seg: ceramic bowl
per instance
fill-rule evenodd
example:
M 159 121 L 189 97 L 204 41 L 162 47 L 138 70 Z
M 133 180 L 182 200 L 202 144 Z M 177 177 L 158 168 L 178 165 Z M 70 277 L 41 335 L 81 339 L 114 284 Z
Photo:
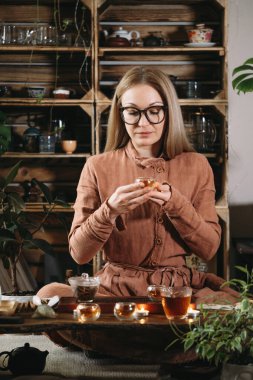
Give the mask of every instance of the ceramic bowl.
M 61 142 L 61 146 L 63 151 L 68 154 L 71 154 L 76 150 L 77 146 L 77 141 L 75 140 L 62 140 Z
M 53 97 L 57 99 L 68 99 L 70 96 L 70 90 L 62 88 L 58 88 L 53 91 Z
M 29 87 L 27 88 L 28 96 L 31 98 L 38 98 L 44 96 L 46 91 L 45 87 Z

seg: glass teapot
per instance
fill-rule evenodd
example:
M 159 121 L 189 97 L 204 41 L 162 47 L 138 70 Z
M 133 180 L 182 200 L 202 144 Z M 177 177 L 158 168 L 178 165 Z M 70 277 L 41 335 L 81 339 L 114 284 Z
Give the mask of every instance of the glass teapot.
M 205 152 L 212 150 L 213 147 L 216 141 L 217 135 L 217 130 L 215 125 L 211 117 L 211 114 L 207 112 L 203 112 L 202 107 L 198 111 L 191 114 L 191 121 L 193 128 L 193 132 L 192 132 L 194 139 L 194 147 L 199 151 Z

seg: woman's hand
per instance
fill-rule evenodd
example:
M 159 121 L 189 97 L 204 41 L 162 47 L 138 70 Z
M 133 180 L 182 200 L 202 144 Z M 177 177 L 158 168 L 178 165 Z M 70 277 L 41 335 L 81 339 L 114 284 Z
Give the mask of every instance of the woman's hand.
M 168 184 L 161 184 L 158 182 L 156 182 L 156 190 L 153 190 L 149 195 L 149 199 L 154 202 L 162 206 L 171 198 L 171 186 Z
M 150 197 L 151 192 L 153 192 L 151 187 L 144 187 L 144 185 L 141 181 L 140 183 L 135 183 L 119 187 L 115 191 L 111 196 L 108 201 L 108 205 L 112 211 L 112 216 L 116 217 L 117 216 L 128 212 L 134 209 L 138 206 L 146 202 Z

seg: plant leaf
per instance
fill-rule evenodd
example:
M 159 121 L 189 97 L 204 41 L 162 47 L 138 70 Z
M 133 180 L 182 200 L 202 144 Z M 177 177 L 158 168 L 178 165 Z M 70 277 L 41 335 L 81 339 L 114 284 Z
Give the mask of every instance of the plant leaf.
M 252 71 L 253 71 L 253 67 L 249 65 L 244 64 L 242 65 L 237 67 L 233 70 L 232 75 L 234 76 L 236 73 L 247 70 Z
M 12 193 L 8 193 L 7 198 L 10 204 L 13 209 L 14 212 L 18 213 L 24 209 L 25 208 L 25 204 L 23 200 L 18 193 L 10 192 Z
M 187 339 L 184 343 L 184 350 L 186 351 L 194 345 L 194 343 L 195 343 L 193 338 L 191 338 Z
M 9 259 L 5 256 L 3 256 L 2 259 L 3 264 L 4 268 L 8 270 L 10 267 L 10 263 Z
M 242 74 L 240 75 L 232 81 L 232 85 L 233 89 L 237 89 L 236 88 L 238 84 L 239 83 L 244 79 L 248 77 L 248 76 L 252 74 L 248 73 L 244 73 L 246 74 Z
M 71 207 L 70 204 L 69 204 L 66 202 L 60 199 L 57 199 L 57 197 L 54 201 L 55 204 L 58 205 L 59 205 L 65 208 L 69 208 Z
M 51 255 L 53 254 L 53 249 L 51 245 L 46 241 L 42 239 L 31 239 L 33 240 L 29 240 L 29 243 L 36 248 L 42 249 L 41 250 L 45 253 Z
M 21 165 L 22 161 L 20 161 L 12 167 L 10 171 L 5 178 L 5 187 L 11 183 L 15 178 Z
M 52 204 L 53 200 L 51 193 L 48 187 L 49 186 L 47 186 L 43 183 L 39 181 L 35 178 L 34 177 L 31 181 L 31 183 L 37 185 L 43 194 L 46 200 L 49 204 Z
M 248 64 L 249 64 L 253 65 L 253 58 L 250 58 L 248 59 L 243 63 L 247 65 Z
M 236 88 L 238 91 L 239 94 L 241 92 L 245 93 L 249 92 L 253 92 L 253 77 L 246 79 L 240 82 L 236 87 Z
M 241 73 L 241 75 L 237 76 L 232 82 L 233 89 L 237 90 L 239 95 L 240 92 L 246 93 L 247 92 L 253 92 L 253 58 L 250 58 L 244 62 L 244 64 L 237 67 L 233 70 L 232 75 L 233 76 L 234 76 L 239 73 Z
M 8 230 L 3 228 L 1 228 L 0 231 L 0 241 L 7 241 L 16 240 L 15 234 Z

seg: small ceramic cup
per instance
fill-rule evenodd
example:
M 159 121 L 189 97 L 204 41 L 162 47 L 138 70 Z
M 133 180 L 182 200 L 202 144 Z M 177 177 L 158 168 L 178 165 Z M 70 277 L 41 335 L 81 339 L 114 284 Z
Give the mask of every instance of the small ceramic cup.
M 63 151 L 68 154 L 71 154 L 76 150 L 77 146 L 77 141 L 75 140 L 62 140 L 61 142 L 61 146 Z

